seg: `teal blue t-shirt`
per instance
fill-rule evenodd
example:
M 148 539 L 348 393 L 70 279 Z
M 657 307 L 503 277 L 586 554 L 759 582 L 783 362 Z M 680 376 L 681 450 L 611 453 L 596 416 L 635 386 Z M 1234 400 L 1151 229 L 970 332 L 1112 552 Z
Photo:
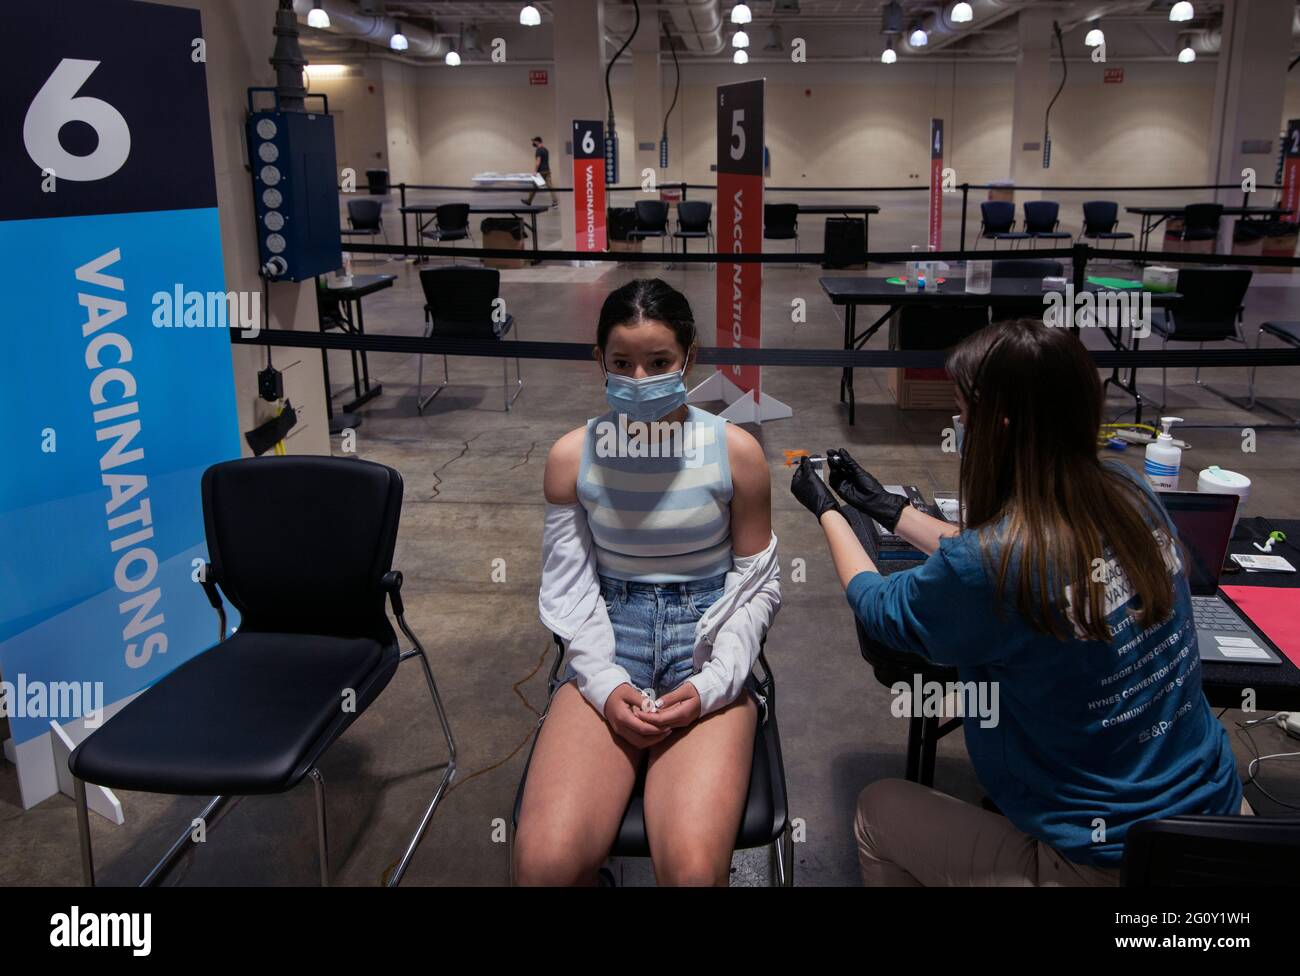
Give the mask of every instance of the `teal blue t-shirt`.
M 975 682 L 981 698 L 967 692 L 964 701 L 997 706 L 974 716 L 968 704 L 963 722 L 967 747 L 978 778 L 992 800 L 1017 828 L 1049 844 L 1072 862 L 1108 867 L 1120 864 L 1127 829 L 1139 820 L 1180 815 L 1222 815 L 1239 813 L 1242 791 L 1228 737 L 1204 698 L 1188 582 L 1175 549 L 1166 550 L 1175 587 L 1175 609 L 1168 619 L 1142 631 L 1135 615 L 1135 601 L 1121 570 L 1109 579 L 1107 608 L 1112 640 L 1058 639 L 1034 630 L 1015 606 L 1016 561 L 1014 555 L 999 618 L 995 559 L 990 567 L 981 553 L 977 532 L 968 530 L 945 540 L 923 565 L 887 576 L 863 571 L 852 578 L 845 594 L 868 635 L 882 643 L 958 669 L 961 682 Z M 1173 539 L 1177 533 L 1160 508 L 1164 528 Z

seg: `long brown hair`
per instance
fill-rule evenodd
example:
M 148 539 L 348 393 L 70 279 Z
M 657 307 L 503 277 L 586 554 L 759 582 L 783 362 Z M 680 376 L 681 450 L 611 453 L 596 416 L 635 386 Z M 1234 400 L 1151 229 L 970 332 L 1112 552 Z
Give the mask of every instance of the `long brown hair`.
M 1092 583 L 1094 560 L 1105 557 L 1107 545 L 1141 605 L 1137 618 L 1143 628 L 1164 620 L 1173 610 L 1174 594 L 1166 558 L 1152 530 L 1165 524 L 1146 492 L 1127 475 L 1103 466 L 1097 454 L 1097 434 L 1101 421 L 1102 391 L 1095 368 L 1078 338 L 1065 329 L 1050 327 L 1033 318 L 992 324 L 964 340 L 951 352 L 947 366 L 967 407 L 960 475 L 960 491 L 968 526 L 977 530 L 986 557 L 998 548 L 997 590 L 1003 594 L 1013 558 L 1020 559 L 1014 583 L 1018 608 L 1037 630 L 1064 640 L 1072 622 L 1082 636 L 1107 642 L 1112 638 L 1105 616 L 1105 583 Z

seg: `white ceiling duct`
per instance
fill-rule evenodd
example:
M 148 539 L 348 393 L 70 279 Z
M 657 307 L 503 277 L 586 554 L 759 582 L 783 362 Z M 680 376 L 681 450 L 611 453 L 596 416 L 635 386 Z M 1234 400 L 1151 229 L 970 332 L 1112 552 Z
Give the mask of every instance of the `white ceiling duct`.
M 331 25 L 327 33 L 359 39 L 387 50 L 389 41 L 396 29 L 396 21 L 390 17 L 365 14 L 350 0 L 321 0 L 320 5 L 329 15 Z M 402 24 L 402 32 L 410 43 L 405 55 L 442 59 L 451 46 L 445 36 L 435 34 L 408 21 Z M 303 23 L 314 4 L 313 0 L 293 0 L 294 11 Z

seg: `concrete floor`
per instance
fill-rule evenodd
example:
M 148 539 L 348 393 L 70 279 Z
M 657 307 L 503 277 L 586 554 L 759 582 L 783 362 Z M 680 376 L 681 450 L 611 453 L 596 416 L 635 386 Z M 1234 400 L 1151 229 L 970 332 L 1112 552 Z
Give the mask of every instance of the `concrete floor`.
M 366 407 L 357 436 L 358 455 L 395 466 L 405 479 L 405 502 L 395 564 L 404 574 L 408 620 L 428 650 L 457 741 L 460 772 L 406 876 L 407 885 L 499 885 L 507 882 L 508 860 L 501 824 L 508 823 L 528 744 L 542 708 L 553 644 L 537 616 L 544 461 L 554 439 L 605 408 L 596 365 L 524 361 L 525 388 L 511 413 L 502 411 L 500 361 L 453 359 L 450 385 L 421 417 L 414 410 L 416 359 L 382 353 L 369 360 L 385 394 Z M 796 846 L 795 878 L 801 885 L 856 885 L 858 877 L 851 821 L 856 795 L 867 782 L 903 773 L 906 721 L 889 715 L 889 696 L 860 657 L 851 618 L 815 522 L 789 493 L 783 449 L 846 447 L 883 481 L 919 484 L 928 491 L 956 488 L 956 458 L 939 450 L 947 413 L 897 411 L 885 389 L 883 371 L 860 370 L 857 426 L 848 427 L 834 369 L 767 368 L 763 389 L 794 407 L 795 417 L 753 430 L 768 454 L 773 482 L 773 527 L 782 549 L 784 603 L 766 643 L 778 690 L 791 813 L 804 823 L 805 840 Z M 330 846 L 337 884 L 376 885 L 398 858 L 438 778 L 446 753 L 417 667 L 409 663 L 321 763 L 329 792 Z M 312 789 L 305 783 L 286 796 L 246 798 L 227 810 L 202 846 L 173 872 L 168 884 L 315 884 L 317 877 Z M 632 276 L 660 274 L 689 296 L 707 342 L 712 342 L 713 276 L 703 265 L 661 272 L 652 265 L 552 268 L 503 272 L 503 295 L 528 339 L 591 341 L 603 296 Z M 22 812 L 12 767 L 0 762 L 0 885 L 78 883 L 79 869 L 73 801 L 59 796 Z M 1248 513 L 1299 518 L 1300 434 L 1260 431 L 1257 453 L 1242 453 L 1240 430 L 1189 430 L 1183 487 L 1192 487 L 1196 471 L 1214 462 L 1245 473 L 1255 482 Z M 125 827 L 92 818 L 100 883 L 129 884 L 139 879 L 204 800 L 124 793 Z M 770 266 L 764 273 L 764 346 L 838 347 L 842 323 L 817 286 L 817 267 Z M 366 299 L 367 331 L 416 335 L 422 331 L 421 297 L 415 268 L 399 263 L 361 262 L 356 271 L 395 271 L 398 286 Z M 1191 385 L 1190 371 L 1172 371 L 1169 409 L 1193 422 L 1247 425 L 1270 419 L 1233 408 Z M 1247 302 L 1246 337 L 1268 317 L 1296 317 L 1296 286 L 1290 275 L 1259 275 Z M 958 731 L 939 743 L 935 786 L 976 802 L 981 793 Z M 1293 370 L 1261 370 L 1260 387 L 1300 413 Z M 1266 764 L 1261 777 L 1273 792 L 1300 803 L 1300 769 Z M 767 853 L 736 854 L 733 883 L 767 884 Z M 1291 751 L 1285 736 L 1271 727 L 1252 733 L 1260 753 Z M 652 883 L 647 861 L 613 865 L 621 884 Z M 345 399 L 346 354 L 334 353 L 330 362 L 339 399 Z M 1209 370 L 1210 378 L 1238 391 L 1245 386 L 1241 370 Z M 1232 724 L 1243 716 L 1225 713 L 1242 769 L 1252 753 Z M 795 557 L 807 560 L 808 581 L 789 583 L 789 566 Z M 808 322 L 790 324 L 791 300 L 807 299 Z M 543 215 L 543 243 L 554 246 L 559 218 Z M 1279 809 L 1250 789 L 1247 794 L 1261 814 Z M 315 352 L 276 351 L 279 367 Z M 508 568 L 504 583 L 490 578 L 497 558 Z M 429 358 L 425 378 L 440 375 L 440 364 Z M 1147 371 L 1147 390 L 1159 387 L 1155 371 Z M 1113 396 L 1112 414 L 1126 405 Z

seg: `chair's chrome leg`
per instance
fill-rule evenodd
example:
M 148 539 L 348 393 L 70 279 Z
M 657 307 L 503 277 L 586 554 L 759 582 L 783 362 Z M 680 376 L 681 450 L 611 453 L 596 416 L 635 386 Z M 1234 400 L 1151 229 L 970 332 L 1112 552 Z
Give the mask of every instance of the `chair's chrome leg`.
M 177 860 L 188 851 L 193 841 L 194 828 L 191 821 L 183 830 L 159 861 L 140 882 L 140 887 L 151 887 L 157 884 L 172 868 Z M 204 823 L 205 836 L 210 821 L 230 799 L 228 796 L 219 795 L 212 798 L 196 818 Z
M 432 400 L 449 385 L 449 381 L 447 357 L 444 353 L 443 358 L 444 364 L 444 379 L 428 396 L 421 399 L 417 399 L 417 413 L 422 414 L 423 411 Z M 417 397 L 420 395 L 417 390 Z
M 772 856 L 776 887 L 792 887 L 794 882 L 793 875 L 793 847 L 792 828 L 788 823 L 782 833 L 772 844 Z
M 77 809 L 79 841 L 83 886 L 94 887 L 95 883 L 89 821 L 89 813 L 85 782 L 79 778 L 74 778 L 74 799 Z
M 402 632 L 413 645 L 413 649 L 403 653 L 400 660 L 418 657 L 423 668 L 428 686 L 442 730 L 447 742 L 449 756 L 445 772 L 422 818 L 403 855 L 388 881 L 388 887 L 396 887 L 400 882 L 414 853 L 426 832 L 432 817 L 454 777 L 456 769 L 456 745 L 436 685 L 433 674 L 422 645 L 409 628 L 403 616 L 399 614 L 397 621 Z
M 322 887 L 328 887 L 330 883 L 330 876 L 328 854 L 325 788 L 323 777 L 318 768 L 313 767 L 308 774 L 312 781 L 315 788 L 316 811 L 317 817 L 320 875 Z

